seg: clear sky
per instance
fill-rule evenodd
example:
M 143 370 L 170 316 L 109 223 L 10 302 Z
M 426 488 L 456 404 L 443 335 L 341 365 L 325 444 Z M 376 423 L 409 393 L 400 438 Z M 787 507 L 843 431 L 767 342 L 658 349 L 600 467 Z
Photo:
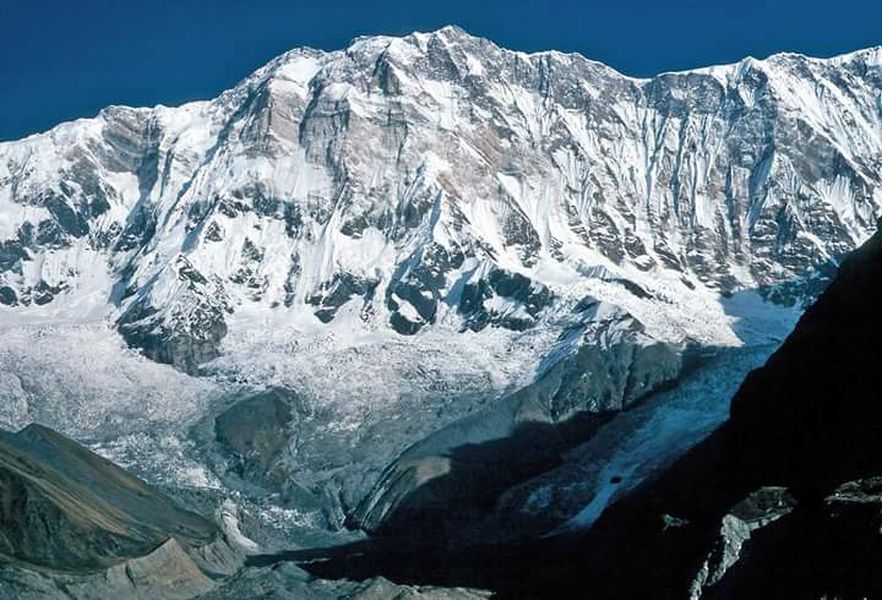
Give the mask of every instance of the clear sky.
M 107 104 L 172 105 L 189 100 L 213 97 L 279 53 L 302 44 L 324 49 L 343 48 L 355 35 L 433 30 L 451 22 L 509 48 L 528 51 L 550 49 L 579 52 L 630 75 L 645 76 L 660 72 L 735 61 L 749 54 L 760 58 L 784 49 L 823 57 L 882 43 L 882 0 L 742 0 L 734 3 L 717 0 L 606 0 L 602 2 L 566 0 L 389 0 L 385 2 L 366 0 L 283 1 L 279 0 L 0 0 L 0 140 L 14 139 L 73 118 L 93 115 Z

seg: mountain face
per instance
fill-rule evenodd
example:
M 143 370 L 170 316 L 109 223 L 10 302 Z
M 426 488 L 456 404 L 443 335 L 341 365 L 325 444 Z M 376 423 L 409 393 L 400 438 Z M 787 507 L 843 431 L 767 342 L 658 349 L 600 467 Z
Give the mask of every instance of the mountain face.
M 449 26 L 434 33 L 358 39 L 342 51 L 295 50 L 277 58 L 214 100 L 146 109 L 116 107 L 0 148 L 0 425 L 17 428 L 37 419 L 164 483 L 235 496 L 268 523 L 295 523 L 299 530 L 355 528 L 394 537 L 408 531 L 449 544 L 469 544 L 461 517 L 494 540 L 529 518 L 540 534 L 614 498 L 604 472 L 586 484 L 584 468 L 622 447 L 645 476 L 647 440 L 665 428 L 652 455 L 671 458 L 719 424 L 730 386 L 772 350 L 795 312 L 784 306 L 811 302 L 845 255 L 870 236 L 882 208 L 882 50 L 876 48 L 824 60 L 790 54 L 638 80 L 574 54 L 513 52 Z M 699 419 L 618 419 L 654 395 L 663 394 L 653 414 L 685 405 L 677 389 L 694 368 L 693 354 L 740 350 L 751 353 L 734 368 L 696 375 L 688 407 Z M 598 433 L 603 444 L 581 446 Z
M 0 145 L 0 198 L 4 219 L 0 242 L 0 303 L 19 310 L 68 302 L 67 297 L 90 291 L 95 304 L 107 304 L 124 339 L 153 358 L 191 372 L 222 352 L 222 341 L 246 311 L 300 318 L 317 328 L 340 321 L 357 330 L 389 329 L 408 337 L 430 327 L 480 331 L 489 326 L 520 331 L 572 310 L 583 290 L 638 314 L 649 298 L 672 314 L 700 287 L 728 293 L 741 289 L 774 288 L 786 298 L 806 296 L 806 278 L 823 275 L 867 236 L 880 212 L 882 54 L 878 48 L 823 61 L 791 54 L 638 81 L 577 55 L 513 53 L 452 27 L 430 34 L 359 39 L 343 52 L 295 50 L 274 60 L 213 101 L 150 109 L 108 108 L 95 118 L 64 124 L 49 132 Z M 723 342 L 727 333 L 681 322 L 667 337 L 695 336 Z

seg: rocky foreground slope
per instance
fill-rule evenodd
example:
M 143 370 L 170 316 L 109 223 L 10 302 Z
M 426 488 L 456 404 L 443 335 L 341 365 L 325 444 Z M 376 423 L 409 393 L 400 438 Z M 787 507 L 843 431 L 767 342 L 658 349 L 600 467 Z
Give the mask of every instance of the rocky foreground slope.
M 54 595 L 77 598 L 118 597 L 185 598 L 210 590 L 214 585 L 208 575 L 230 575 L 242 561 L 213 522 L 177 506 L 170 498 L 71 440 L 43 426 L 32 425 L 16 433 L 0 432 L 0 590 L 5 597 L 50 597 Z
M 117 466 L 58 433 L 36 424 L 16 433 L 0 432 L 0 597 L 22 600 L 93 600 L 116 598 L 181 600 L 191 598 L 242 600 L 259 596 L 305 600 L 329 600 L 344 597 L 356 600 L 377 600 L 394 597 L 433 600 L 478 600 L 490 594 L 461 588 L 407 587 L 377 577 L 363 582 L 314 580 L 309 574 L 293 566 L 270 569 L 243 569 L 243 549 L 229 540 L 214 521 L 183 509 L 167 496 Z

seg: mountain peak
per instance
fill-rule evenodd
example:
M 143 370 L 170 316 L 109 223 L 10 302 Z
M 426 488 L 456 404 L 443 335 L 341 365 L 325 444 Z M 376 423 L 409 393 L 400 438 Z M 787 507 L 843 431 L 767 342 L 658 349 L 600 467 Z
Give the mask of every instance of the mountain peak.
M 425 32 L 417 31 L 412 32 L 404 37 L 432 37 L 437 38 L 442 37 L 449 40 L 476 39 L 483 39 L 471 34 L 461 27 L 454 24 L 449 24 L 434 30 Z

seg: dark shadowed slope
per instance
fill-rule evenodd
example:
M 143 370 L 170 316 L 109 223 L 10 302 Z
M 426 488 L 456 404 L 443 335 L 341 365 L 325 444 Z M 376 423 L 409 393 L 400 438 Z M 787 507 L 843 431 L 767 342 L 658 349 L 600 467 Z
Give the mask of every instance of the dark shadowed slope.
M 879 529 L 882 513 L 882 395 L 879 384 L 882 349 L 882 235 L 878 233 L 844 263 L 834 283 L 804 315 L 794 332 L 764 366 L 750 374 L 733 400 L 730 421 L 673 467 L 665 476 L 606 514 L 595 529 L 588 552 L 592 574 L 586 577 L 587 589 L 603 590 L 603 596 L 630 597 L 652 593 L 652 597 L 874 597 L 882 592 L 882 536 Z

